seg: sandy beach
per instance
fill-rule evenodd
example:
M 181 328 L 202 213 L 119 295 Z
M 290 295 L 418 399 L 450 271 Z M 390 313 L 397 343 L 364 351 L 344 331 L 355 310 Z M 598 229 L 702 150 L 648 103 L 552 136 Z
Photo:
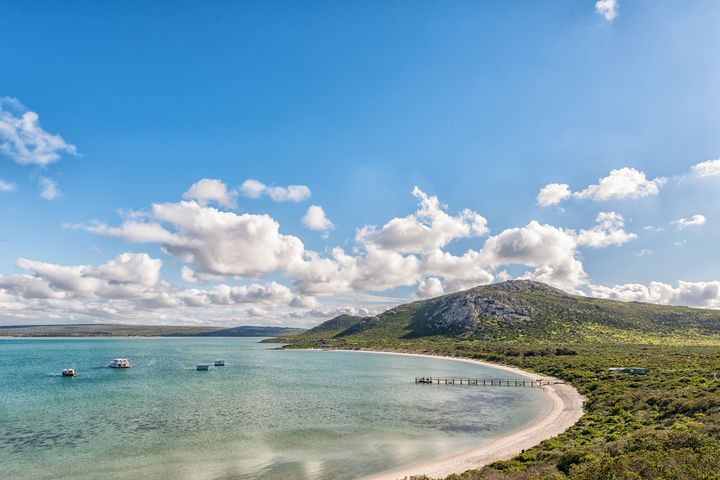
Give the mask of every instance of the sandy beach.
M 368 477 L 364 480 L 397 480 L 409 477 L 425 475 L 431 478 L 443 478 L 452 474 L 478 468 L 496 461 L 509 459 L 519 453 L 563 432 L 577 422 L 583 415 L 583 403 L 585 398 L 569 384 L 559 384 L 542 387 L 552 401 L 552 407 L 547 414 L 530 425 L 485 443 L 474 449 L 454 455 Z M 472 359 L 428 355 L 412 353 L 362 350 L 356 352 L 394 355 L 405 355 L 435 358 L 472 363 L 510 372 L 531 379 L 540 379 L 555 380 L 551 377 L 539 375 L 516 368 Z

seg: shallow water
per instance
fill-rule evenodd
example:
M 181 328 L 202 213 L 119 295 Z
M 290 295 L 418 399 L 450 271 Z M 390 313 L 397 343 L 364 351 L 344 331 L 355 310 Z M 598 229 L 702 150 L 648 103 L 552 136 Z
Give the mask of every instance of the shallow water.
M 413 384 L 416 375 L 516 378 L 511 374 L 471 364 L 438 359 L 353 352 L 278 351 L 256 338 L 117 338 L 109 339 L 0 339 L 0 477 L 16 479 L 237 479 L 271 478 L 344 479 L 355 478 L 463 451 L 533 421 L 550 410 L 550 400 L 537 389 Z M 120 370 L 103 367 L 115 357 L 128 357 L 135 368 Z M 226 365 L 198 373 L 195 364 L 225 358 Z M 75 367 L 79 374 L 72 379 L 58 376 L 64 367 Z

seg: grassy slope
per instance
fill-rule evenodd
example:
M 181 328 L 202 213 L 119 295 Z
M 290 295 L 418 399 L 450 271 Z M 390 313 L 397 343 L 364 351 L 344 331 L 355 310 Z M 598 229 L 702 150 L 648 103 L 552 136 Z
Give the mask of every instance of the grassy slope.
M 584 343 L 615 341 L 625 342 L 662 343 L 678 339 L 683 343 L 693 342 L 703 344 L 720 339 L 720 311 L 615 301 L 568 295 L 556 296 L 540 291 L 507 291 L 499 285 L 482 287 L 468 291 L 478 293 L 484 298 L 491 298 L 507 304 L 529 306 L 533 312 L 530 318 L 513 323 L 490 315 L 478 318 L 476 331 L 471 334 L 462 331 L 461 337 L 528 343 L 554 341 Z M 433 330 L 427 317 L 440 308 L 443 302 L 467 294 L 466 291 L 402 305 L 369 319 L 344 315 L 324 323 L 299 335 L 298 340 L 305 341 L 334 339 L 341 342 L 344 337 L 350 343 L 364 342 L 392 338 L 419 338 L 439 333 L 453 336 L 461 332 Z
M 536 307 L 537 316 L 520 328 L 492 322 L 469 339 L 447 335 L 417 336 L 417 312 L 432 306 L 432 301 L 418 302 L 397 308 L 360 328 L 360 318 L 349 323 L 350 332 L 333 329 L 310 330 L 290 340 L 296 346 L 356 347 L 418 352 L 483 359 L 561 378 L 569 382 L 588 398 L 585 416 L 566 432 L 506 462 L 499 462 L 483 469 L 451 477 L 455 480 L 540 479 L 720 479 L 720 379 L 708 379 L 709 374 L 720 373 L 720 339 L 717 322 L 720 312 L 572 297 L 561 298 L 535 293 L 517 293 Z M 608 375 L 607 369 L 614 366 L 640 366 L 653 368 L 648 376 Z

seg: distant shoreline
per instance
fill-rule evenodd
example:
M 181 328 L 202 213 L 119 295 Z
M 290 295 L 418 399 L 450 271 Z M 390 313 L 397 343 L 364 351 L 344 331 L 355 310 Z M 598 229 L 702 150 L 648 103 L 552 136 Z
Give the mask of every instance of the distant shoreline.
M 511 458 L 549 438 L 559 435 L 577 422 L 584 415 L 583 404 L 585 398 L 574 388 L 566 383 L 541 388 L 552 401 L 552 408 L 545 416 L 522 428 L 503 435 L 468 451 L 418 464 L 400 468 L 365 477 L 365 480 L 398 480 L 406 477 L 426 475 L 431 478 L 444 478 L 452 474 L 459 474 L 468 470 L 477 469 L 494 462 Z M 406 352 L 375 350 L 356 350 L 334 349 L 332 351 L 341 351 L 423 357 L 464 362 L 509 372 L 531 379 L 539 379 L 556 380 L 552 377 L 536 374 L 516 368 L 473 359 Z
M 0 326 L 0 337 L 23 338 L 48 338 L 55 337 L 66 338 L 70 337 L 81 338 L 153 337 L 276 337 L 301 332 L 300 328 L 244 325 L 232 327 L 151 325 L 113 324 L 47 324 L 43 325 L 6 325 Z

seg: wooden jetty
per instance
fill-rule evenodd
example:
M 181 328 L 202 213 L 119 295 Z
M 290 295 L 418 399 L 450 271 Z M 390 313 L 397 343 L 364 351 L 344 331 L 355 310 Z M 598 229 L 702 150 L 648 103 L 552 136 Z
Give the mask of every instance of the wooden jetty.
M 482 378 L 448 377 L 415 377 L 415 384 L 422 384 L 467 385 L 480 386 L 525 387 L 536 388 L 550 385 L 563 384 L 564 382 L 560 380 L 550 379 L 504 379 Z

